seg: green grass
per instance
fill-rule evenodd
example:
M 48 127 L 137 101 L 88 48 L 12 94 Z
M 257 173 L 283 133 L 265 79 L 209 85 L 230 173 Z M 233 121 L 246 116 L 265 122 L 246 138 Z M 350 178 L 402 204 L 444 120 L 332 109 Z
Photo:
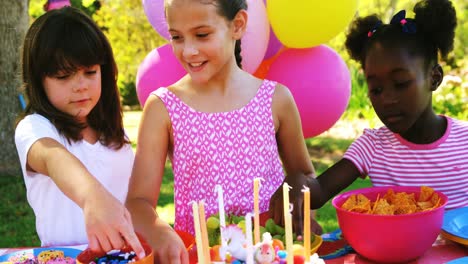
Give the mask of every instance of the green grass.
M 35 216 L 26 199 L 25 187 L 22 177 L 2 176 L 0 174 L 0 248 L 30 246 L 39 246 L 40 242 L 35 231 Z
M 32 210 L 27 202 L 26 197 L 25 188 L 22 176 L 14 177 L 0 176 L 0 248 L 13 247 L 20 247 L 39 246 L 40 242 L 35 231 L 35 218 Z M 342 139 L 330 137 L 323 137 L 319 136 L 306 141 L 312 161 L 318 174 L 319 174 L 339 159 L 351 143 L 352 139 Z M 174 219 L 173 188 L 174 188 L 171 164 L 167 162 L 157 209 L 160 216 L 170 223 L 173 223 Z M 317 219 L 326 232 L 335 230 L 338 226 L 336 219 L 336 213 L 330 202 L 329 202 L 317 211 Z M 132 141 L 133 146 L 135 146 L 138 126 L 141 111 L 124 112 L 124 123 L 127 133 Z M 367 179 L 359 180 L 353 183 L 347 190 L 361 188 L 370 186 L 370 181 Z

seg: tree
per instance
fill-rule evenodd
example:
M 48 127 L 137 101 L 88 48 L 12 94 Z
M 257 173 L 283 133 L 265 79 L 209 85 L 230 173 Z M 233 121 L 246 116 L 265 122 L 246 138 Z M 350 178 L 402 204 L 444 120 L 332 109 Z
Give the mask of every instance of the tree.
M 17 176 L 21 175 L 18 157 L 14 141 L 14 129 L 16 117 L 21 109 L 19 98 L 21 82 L 19 78 L 20 74 L 20 48 L 22 44 L 24 36 L 28 26 L 28 8 L 29 0 L 16 0 L 14 1 L 0 1 L 0 93 L 0 169 L 0 176 Z
M 142 0 L 102 0 L 100 9 L 93 15 L 94 19 L 103 30 L 111 43 L 118 68 L 119 75 L 118 78 L 118 86 L 125 105 L 133 105 L 138 104 L 135 85 L 137 71 L 140 64 L 150 51 L 168 42 L 160 36 L 152 27 L 147 18 L 143 9 Z

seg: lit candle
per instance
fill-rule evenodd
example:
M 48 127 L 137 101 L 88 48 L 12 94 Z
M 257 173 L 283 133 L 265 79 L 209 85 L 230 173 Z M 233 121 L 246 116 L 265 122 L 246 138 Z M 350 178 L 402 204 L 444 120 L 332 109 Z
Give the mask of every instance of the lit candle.
M 225 216 L 224 204 L 223 191 L 221 185 L 216 185 L 216 187 L 215 188 L 218 194 L 218 207 L 219 213 L 220 227 L 220 231 L 221 245 L 224 249 L 227 245 L 227 241 L 225 240 L 223 232 L 226 225 Z
M 207 230 L 205 214 L 205 209 L 204 202 L 200 200 L 199 205 L 199 212 L 200 222 L 201 232 L 202 242 L 203 248 L 202 248 L 204 256 L 207 262 L 207 263 L 211 263 L 210 256 L 209 244 Z
M 196 202 L 192 201 L 193 218 L 194 222 L 195 234 L 197 251 L 198 259 L 198 263 L 206 263 L 205 260 L 204 256 L 203 243 L 202 239 L 200 221 L 198 205 Z
M 254 240 L 255 244 L 259 243 L 260 241 L 260 229 L 259 210 L 259 194 L 260 182 L 260 178 L 255 178 L 254 181 Z
M 254 264 L 254 259 L 253 254 L 254 254 L 253 250 L 252 233 L 252 215 L 251 213 L 247 213 L 245 216 L 245 224 L 247 248 L 246 247 L 247 255 L 246 260 L 246 264 Z
M 292 223 L 290 210 L 289 195 L 289 190 L 290 186 L 286 183 L 284 183 L 283 186 L 283 206 L 284 210 L 285 228 L 285 234 L 287 257 L 287 263 L 293 263 L 294 258 L 293 255 L 293 246 L 292 227 Z
M 310 239 L 311 235 L 310 230 L 310 190 L 308 187 L 304 186 L 303 190 L 304 194 L 304 229 L 303 233 L 304 245 L 304 253 L 305 261 L 306 263 L 310 261 L 310 252 L 311 248 Z

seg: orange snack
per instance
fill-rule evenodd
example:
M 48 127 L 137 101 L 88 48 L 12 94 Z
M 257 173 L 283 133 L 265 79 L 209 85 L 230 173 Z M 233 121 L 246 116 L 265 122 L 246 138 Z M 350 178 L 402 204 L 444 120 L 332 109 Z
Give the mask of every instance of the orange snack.
M 392 188 L 389 188 L 383 198 L 377 197 L 376 201 L 372 201 L 363 195 L 362 194 L 352 195 L 343 203 L 342 208 L 349 211 L 369 214 L 390 215 L 409 214 L 434 209 L 440 206 L 441 199 L 431 187 L 426 186 L 422 186 L 418 198 L 416 199 L 415 194 L 403 192 L 395 193 Z

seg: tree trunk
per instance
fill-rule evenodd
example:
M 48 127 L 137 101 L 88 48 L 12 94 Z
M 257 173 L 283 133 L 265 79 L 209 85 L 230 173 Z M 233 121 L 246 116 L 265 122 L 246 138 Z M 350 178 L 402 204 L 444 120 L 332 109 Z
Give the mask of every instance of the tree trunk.
M 21 176 L 19 161 L 14 141 L 14 135 L 15 121 L 19 112 L 21 111 L 21 107 L 18 96 L 20 92 L 20 88 L 21 84 L 20 77 L 21 64 L 20 59 L 20 50 L 24 37 L 26 31 L 29 25 L 28 20 L 29 20 L 28 9 L 29 0 L 14 0 L 10 1 L 2 0 L 0 2 L 0 176 Z

